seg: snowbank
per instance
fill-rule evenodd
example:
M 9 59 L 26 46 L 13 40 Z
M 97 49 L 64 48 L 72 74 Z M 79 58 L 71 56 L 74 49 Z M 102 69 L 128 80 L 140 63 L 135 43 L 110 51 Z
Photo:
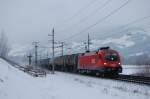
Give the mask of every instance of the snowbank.
M 57 71 L 55 75 L 50 74 L 45 77 L 33 77 L 13 67 L 4 61 L 5 60 L 0 59 L 0 99 L 148 99 L 150 95 L 150 87 L 142 85 L 138 85 L 134 84 L 121 82 L 97 78 L 83 76 L 65 73 L 58 72 Z

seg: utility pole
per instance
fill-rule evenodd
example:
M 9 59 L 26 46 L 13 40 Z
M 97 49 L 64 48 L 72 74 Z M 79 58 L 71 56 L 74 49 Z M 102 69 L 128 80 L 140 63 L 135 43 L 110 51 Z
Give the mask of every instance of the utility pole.
M 31 52 L 27 57 L 28 57 L 29 61 L 29 66 L 31 66 L 32 58 Z
M 87 45 L 88 43 L 87 47 L 87 51 L 90 51 L 90 38 L 88 33 L 88 38 Z
M 37 66 L 38 54 L 37 47 L 38 49 L 38 43 L 40 42 L 33 42 L 33 43 L 35 46 L 35 66 Z
M 85 51 L 87 51 L 87 42 L 84 42 L 85 47 Z
M 47 36 L 52 36 L 52 74 L 54 74 L 55 70 L 54 57 L 55 57 L 54 54 L 55 56 L 54 51 L 54 46 L 55 48 L 54 43 L 55 43 L 54 34 L 54 29 L 53 27 L 52 34 L 53 35 L 49 35 Z
M 64 42 L 61 42 L 62 52 L 62 57 L 63 55 L 63 54 Z
M 88 38 L 87 42 L 84 42 L 85 46 L 85 51 L 88 52 L 90 51 L 90 44 L 92 44 L 90 40 L 90 37 L 88 33 Z
M 64 51 L 63 48 L 64 50 L 64 42 L 60 42 L 61 44 L 61 46 L 62 58 L 64 54 L 63 55 Z M 63 67 L 65 67 L 65 62 L 63 57 Z M 60 69 L 63 71 L 63 68 Z

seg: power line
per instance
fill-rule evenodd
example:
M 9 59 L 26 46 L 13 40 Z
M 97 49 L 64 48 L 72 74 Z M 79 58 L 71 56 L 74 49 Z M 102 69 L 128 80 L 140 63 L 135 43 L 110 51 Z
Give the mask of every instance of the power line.
M 150 18 L 150 15 L 148 15 L 143 17 L 142 17 L 134 20 L 126 24 L 119 27 L 120 30 L 127 27 L 131 25 L 145 20 Z M 126 31 L 124 30 L 122 31 L 116 32 L 113 33 L 119 33 Z M 118 31 L 118 27 L 117 29 L 111 30 L 111 32 L 117 30 Z M 109 34 L 108 32 L 107 34 Z M 113 35 L 115 34 L 111 34 Z M 111 36 L 110 34 L 109 36 Z M 94 33 L 95 33 L 95 32 L 94 31 Z M 105 34 L 106 34 L 106 33 L 105 32 Z
M 121 28 L 128 27 L 128 26 L 136 23 L 144 20 L 150 18 L 150 15 L 146 16 L 143 17 L 130 22 L 125 25 L 121 26 Z
M 64 39 L 65 40 L 71 39 L 77 36 L 79 36 L 79 34 L 84 33 L 86 32 L 84 31 L 86 31 L 98 24 L 102 22 L 117 12 L 122 8 L 128 4 L 131 0 L 128 0 L 128 1 L 121 5 L 121 6 L 114 10 L 106 16 L 102 18 L 95 23 L 89 26 L 78 33 L 77 33 L 73 35 L 68 38 Z
M 139 18 L 130 22 L 126 24 L 121 26 L 120 28 L 125 28 L 133 24 L 140 22 L 149 18 L 150 18 L 150 15 L 146 16 L 145 16 L 141 18 Z M 113 32 L 117 34 L 120 33 L 121 33 L 127 30 L 127 29 L 117 32 Z M 112 35 L 107 35 L 110 36 L 115 34 L 110 34 Z M 117 28 L 116 30 L 118 30 Z M 109 34 L 108 32 L 107 34 Z M 114 30 L 113 29 L 113 31 L 114 31 Z
M 132 21 L 124 25 L 120 26 L 120 28 L 125 28 L 133 24 L 143 21 L 142 21 L 150 18 L 150 15 L 139 18 Z M 120 33 L 126 30 L 121 31 L 120 32 L 115 32 L 115 33 Z M 118 29 L 116 29 L 117 31 Z M 109 33 L 107 33 L 108 35 Z M 84 48 L 81 48 L 84 49 Z M 85 42 L 83 41 L 83 42 Z M 113 34 L 114 35 L 114 34 Z M 110 36 L 110 35 L 109 35 Z M 83 47 L 83 46 L 82 46 Z
M 101 10 L 107 5 L 111 2 L 109 1 L 113 1 L 111 0 L 107 0 L 104 4 L 93 11 L 93 12 L 86 16 L 81 19 L 76 23 L 61 31 L 59 32 L 62 32 L 69 29 L 74 27 L 74 26 L 86 21 L 89 17 L 93 16 L 96 12 Z
M 99 0 L 94 0 L 93 2 L 93 0 L 90 2 L 84 7 L 80 9 L 73 15 L 69 18 L 64 21 L 65 22 L 72 20 L 73 18 L 79 15 L 81 14 L 79 13 L 81 13 L 86 9 L 92 5 L 97 1 Z
M 129 26 L 138 22 L 140 22 L 149 18 L 150 18 L 150 15 L 146 16 L 145 16 L 134 20 L 126 24 L 121 26 L 120 28 L 124 28 Z M 118 33 L 124 32 L 122 30 L 121 32 L 117 32 Z M 117 30 L 118 30 L 118 29 L 117 28 Z M 114 34 L 113 33 L 113 35 L 114 35 Z M 115 32 L 115 33 L 116 33 L 116 32 Z
M 64 20 L 62 23 L 65 23 L 70 21 L 76 17 L 77 16 L 81 14 L 79 13 L 81 13 L 89 7 L 93 5 L 96 1 L 99 1 L 97 0 L 92 0 L 92 1 L 87 4 L 87 5 L 80 9 L 74 14 L 70 17 Z M 60 27 L 60 25 L 55 25 L 58 27 Z

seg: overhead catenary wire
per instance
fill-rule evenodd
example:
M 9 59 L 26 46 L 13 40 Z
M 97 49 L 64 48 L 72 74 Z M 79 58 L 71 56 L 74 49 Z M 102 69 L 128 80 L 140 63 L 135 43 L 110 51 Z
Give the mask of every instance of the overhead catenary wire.
M 134 24 L 142 21 L 150 18 L 150 15 L 146 16 L 145 16 L 141 18 L 139 18 L 128 23 L 119 27 L 120 29 L 124 29 L 125 30 L 118 31 L 118 29 L 115 29 L 119 32 L 113 32 L 116 34 L 121 33 L 128 30 L 129 28 L 127 28 L 127 27 Z M 114 31 L 116 30 L 111 30 L 111 32 Z M 110 36 L 115 34 L 111 34 L 112 35 L 107 35 Z M 107 32 L 107 34 L 110 34 L 110 33 Z M 127 29 L 125 29 L 126 27 Z M 94 31 L 94 33 L 95 33 L 95 32 Z
M 150 19 L 150 15 L 148 15 L 143 17 L 138 18 L 130 22 L 128 22 L 127 24 L 123 25 L 116 29 L 113 30 L 111 30 L 111 33 L 112 33 L 112 31 L 115 31 L 114 33 L 121 33 L 127 30 L 123 28 L 127 28 L 129 26 L 140 22 L 148 19 Z M 107 34 L 110 34 L 110 35 L 107 36 L 110 36 L 115 34 L 111 34 L 107 32 Z M 124 29 L 123 31 L 122 29 Z M 105 32 L 104 34 L 106 34 Z M 93 32 L 96 33 L 96 32 Z M 116 30 L 117 30 L 117 31 Z M 118 31 L 119 30 L 119 31 Z M 121 31 L 120 30 L 121 30 Z M 117 31 L 118 31 L 118 32 Z
M 93 15 L 100 11 L 105 7 L 107 6 L 105 5 L 107 5 L 113 0 L 107 0 L 104 4 L 100 6 L 96 9 L 93 11 L 88 15 L 79 20 L 77 23 L 73 24 L 59 32 L 63 32 L 70 29 L 70 28 L 74 28 L 73 27 L 78 25 L 86 21 L 89 17 L 93 17 Z
M 150 15 L 146 16 L 145 16 L 141 18 L 136 19 L 126 24 L 121 26 L 120 28 L 123 29 L 121 28 L 125 28 L 131 25 L 139 22 L 150 18 Z M 118 31 L 117 33 L 119 33 Z M 118 30 L 118 29 L 117 28 L 117 30 Z M 116 33 L 116 32 L 115 31 L 115 33 Z
M 125 28 L 133 24 L 143 21 L 142 21 L 150 18 L 150 15 L 139 18 L 134 20 L 124 25 L 120 26 L 120 28 Z M 115 32 L 115 33 L 121 33 L 127 30 L 123 30 L 118 32 Z M 84 48 L 81 48 L 84 49 Z M 118 30 L 118 29 L 117 29 Z M 109 34 L 109 33 L 108 33 Z M 114 35 L 114 34 L 113 34 Z M 110 36 L 110 35 L 109 35 Z M 80 45 L 81 46 L 81 45 Z M 82 46 L 83 47 L 83 46 Z
M 125 28 L 131 25 L 142 21 L 150 18 L 150 15 L 149 15 L 142 17 L 134 20 L 126 24 L 119 27 L 119 29 L 122 28 L 120 29 Z M 126 28 L 125 30 L 117 32 L 113 32 L 115 33 L 118 34 L 116 33 L 121 33 L 127 30 Z M 103 34 L 109 34 L 111 35 L 107 35 L 110 36 L 115 34 L 111 34 L 107 32 Z M 116 30 L 118 31 L 118 27 Z M 147 28 L 149 28 L 148 26 Z M 94 33 L 96 33 L 95 31 Z M 139 27 L 139 29 L 140 29 L 140 28 Z M 142 28 L 141 27 L 141 29 L 142 29 Z M 112 30 L 111 31 L 112 33 Z M 113 31 L 114 31 L 114 30 L 113 29 Z
M 127 0 L 127 1 L 117 8 L 104 17 L 98 20 L 98 21 L 91 25 L 87 27 L 81 31 L 65 39 L 63 39 L 63 41 L 74 38 L 75 37 L 80 35 L 78 34 L 87 33 L 84 31 L 86 31 L 92 28 L 96 25 L 104 21 L 111 16 L 116 13 L 122 8 L 126 6 L 128 4 L 130 4 L 128 3 L 132 0 Z
M 70 22 L 71 21 L 76 17 L 79 15 L 85 10 L 89 7 L 93 5 L 94 3 L 98 1 L 99 0 L 93 0 L 91 1 L 85 6 L 80 9 L 74 14 L 70 17 L 64 20 L 62 23 Z M 58 25 L 56 25 L 56 27 L 61 27 Z
M 150 18 L 150 15 L 146 16 L 145 16 L 141 18 L 135 19 L 137 20 L 132 21 L 127 24 L 122 26 L 123 27 L 121 28 L 126 27 L 128 26 L 136 23 L 144 20 Z

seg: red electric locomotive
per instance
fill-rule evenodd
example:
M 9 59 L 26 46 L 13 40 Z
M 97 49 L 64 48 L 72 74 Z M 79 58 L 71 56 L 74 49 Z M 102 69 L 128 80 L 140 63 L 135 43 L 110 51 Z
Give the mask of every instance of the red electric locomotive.
M 102 47 L 104 48 L 100 48 L 98 51 L 92 52 L 87 52 L 83 54 L 79 54 L 78 57 L 78 64 L 77 68 L 79 72 L 87 72 L 102 73 L 109 73 L 113 74 L 111 73 L 117 74 L 122 72 L 121 62 L 120 61 L 120 57 L 117 51 L 113 50 L 108 47 Z
M 55 70 L 71 72 L 77 72 L 86 73 L 90 73 L 109 74 L 114 75 L 112 74 L 117 74 L 122 72 L 122 69 L 120 59 L 119 53 L 117 51 L 113 50 L 108 47 L 103 47 L 96 51 L 90 52 L 89 52 L 67 55 L 60 56 L 55 58 L 54 60 L 55 66 Z M 49 59 L 46 59 L 48 62 L 41 60 L 44 62 L 39 62 L 43 64 L 43 65 L 47 65 L 46 64 L 50 67 L 52 67 L 52 61 L 49 61 Z

